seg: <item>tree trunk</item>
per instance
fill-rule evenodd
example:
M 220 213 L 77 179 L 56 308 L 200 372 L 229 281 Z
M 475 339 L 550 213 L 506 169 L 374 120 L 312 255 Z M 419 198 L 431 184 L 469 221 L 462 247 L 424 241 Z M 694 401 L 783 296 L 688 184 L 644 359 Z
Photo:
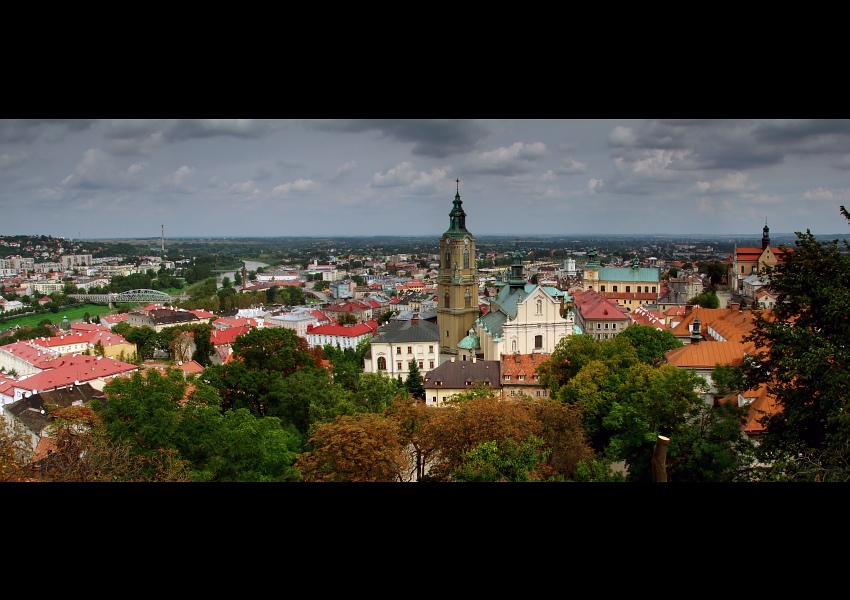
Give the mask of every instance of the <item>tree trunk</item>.
M 670 439 L 664 436 L 658 435 L 652 457 L 653 482 L 667 482 L 666 465 L 666 460 L 667 446 L 669 443 Z

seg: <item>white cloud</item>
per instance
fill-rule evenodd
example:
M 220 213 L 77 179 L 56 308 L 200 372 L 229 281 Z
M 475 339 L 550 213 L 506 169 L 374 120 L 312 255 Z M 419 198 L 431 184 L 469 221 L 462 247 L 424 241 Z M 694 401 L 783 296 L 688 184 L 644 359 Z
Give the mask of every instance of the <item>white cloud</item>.
M 594 194 L 602 192 L 604 187 L 604 181 L 600 179 L 595 178 L 591 178 L 588 182 L 587 187 L 590 193 Z
M 558 166 L 558 173 L 563 174 L 582 174 L 587 172 L 587 163 L 582 163 L 570 158 L 571 159 L 566 159 Z
M 278 196 L 294 194 L 314 194 L 321 191 L 321 185 L 313 180 L 303 179 L 297 179 L 296 181 L 283 184 L 277 186 L 272 190 L 272 194 Z
M 743 172 L 732 172 L 711 181 L 699 181 L 693 186 L 699 193 L 708 194 L 734 192 L 750 190 L 755 190 L 758 186 L 749 182 L 748 174 Z
M 822 187 L 819 187 L 814 189 L 806 191 L 803 195 L 803 198 L 807 200 L 818 201 L 845 202 L 850 201 L 850 189 L 834 190 Z
M 621 126 L 617 126 L 608 134 L 608 140 L 609 144 L 615 147 L 630 147 L 636 144 L 637 138 L 633 131 L 630 127 Z

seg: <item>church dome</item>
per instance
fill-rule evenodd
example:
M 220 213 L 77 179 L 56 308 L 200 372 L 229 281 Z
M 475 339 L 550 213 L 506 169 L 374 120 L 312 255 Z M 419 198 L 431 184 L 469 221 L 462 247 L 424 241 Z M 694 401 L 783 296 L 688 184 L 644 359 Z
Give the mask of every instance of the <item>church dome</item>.
M 458 343 L 457 347 L 461 349 L 471 350 L 475 350 L 480 349 L 480 344 L 478 336 L 475 336 L 474 329 L 470 329 L 467 336 L 466 336 Z

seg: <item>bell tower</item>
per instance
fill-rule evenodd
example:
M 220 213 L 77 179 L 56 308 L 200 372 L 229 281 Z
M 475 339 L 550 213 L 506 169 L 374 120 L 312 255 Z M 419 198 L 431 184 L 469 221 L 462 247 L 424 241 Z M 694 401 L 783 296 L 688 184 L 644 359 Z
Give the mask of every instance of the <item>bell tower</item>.
M 466 228 L 465 223 L 466 214 L 463 209 L 459 191 L 459 180 L 456 180 L 458 186 L 450 215 L 450 227 L 440 238 L 440 256 L 438 278 L 438 295 L 437 322 L 440 333 L 440 356 L 458 356 L 458 344 L 467 334 L 479 315 L 478 298 L 479 281 L 476 258 L 476 241 Z

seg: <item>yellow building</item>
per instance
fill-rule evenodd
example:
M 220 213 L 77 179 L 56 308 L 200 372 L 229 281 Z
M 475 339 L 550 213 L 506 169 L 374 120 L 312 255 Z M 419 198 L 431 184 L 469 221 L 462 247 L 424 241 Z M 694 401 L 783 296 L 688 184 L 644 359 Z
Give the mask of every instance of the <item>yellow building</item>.
M 476 260 L 476 240 L 466 228 L 465 222 L 466 214 L 463 210 L 458 188 L 450 214 L 450 226 L 440 239 L 440 264 L 437 279 L 437 320 L 440 336 L 439 348 L 441 362 L 458 355 L 458 343 L 464 338 L 479 314 L 478 298 L 479 282 Z

